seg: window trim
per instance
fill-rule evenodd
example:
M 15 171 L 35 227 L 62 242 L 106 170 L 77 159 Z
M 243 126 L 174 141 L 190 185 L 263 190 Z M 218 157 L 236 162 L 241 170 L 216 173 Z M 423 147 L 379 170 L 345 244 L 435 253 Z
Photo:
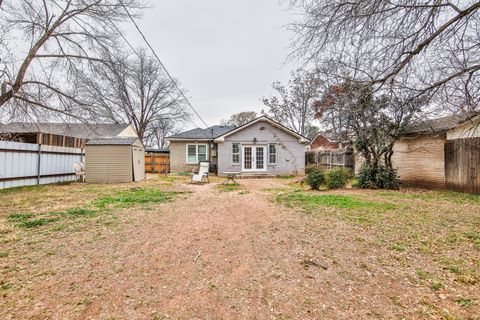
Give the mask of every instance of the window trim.
M 186 164 L 197 164 L 200 162 L 199 159 L 199 146 L 205 146 L 205 150 L 206 150 L 205 154 L 206 156 L 206 160 L 201 160 L 204 161 L 208 161 L 209 157 L 209 151 L 208 144 L 204 143 L 187 143 L 185 147 L 186 149 Z M 195 146 L 195 162 L 190 162 L 189 159 L 189 154 L 188 152 L 189 146 Z
M 231 163 L 233 165 L 241 165 L 242 161 L 241 156 L 241 144 L 239 143 L 232 143 Z M 234 162 L 233 160 L 233 156 L 238 154 L 238 162 Z M 233 152 L 234 145 L 237 145 L 238 147 L 238 152 L 236 153 Z
M 278 164 L 278 144 L 276 143 L 269 143 L 268 146 L 268 165 L 274 165 Z M 271 162 L 270 159 L 271 154 L 270 148 L 272 145 L 275 146 L 275 162 Z

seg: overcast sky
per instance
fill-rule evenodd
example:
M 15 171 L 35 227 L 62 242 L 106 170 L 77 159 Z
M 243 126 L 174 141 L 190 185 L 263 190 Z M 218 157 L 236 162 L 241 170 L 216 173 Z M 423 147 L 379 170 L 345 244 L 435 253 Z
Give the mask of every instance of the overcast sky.
M 284 64 L 290 51 L 289 47 L 292 35 L 285 27 L 294 17 L 279 0 L 247 0 L 237 1 L 215 0 L 154 0 L 151 9 L 146 10 L 144 16 L 139 24 L 154 48 L 173 76 L 179 79 L 191 98 L 192 103 L 209 125 L 218 124 L 221 119 L 228 118 L 231 114 L 242 111 L 260 111 L 263 107 L 260 98 L 272 95 L 271 82 L 278 81 L 287 82 L 291 70 L 297 67 L 294 63 Z M 127 29 L 128 38 L 138 45 L 142 44 L 139 36 L 130 25 Z M 195 119 L 198 126 L 202 125 L 199 120 Z

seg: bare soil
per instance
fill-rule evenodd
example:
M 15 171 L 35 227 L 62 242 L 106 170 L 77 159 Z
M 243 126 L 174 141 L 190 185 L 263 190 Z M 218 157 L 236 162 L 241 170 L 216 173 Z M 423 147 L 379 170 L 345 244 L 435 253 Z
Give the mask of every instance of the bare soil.
M 0 319 L 404 319 L 480 319 L 480 250 L 475 246 L 476 232 L 480 233 L 480 201 L 455 202 L 446 195 L 438 198 L 425 191 L 380 192 L 343 190 L 327 194 L 354 196 L 368 200 L 403 205 L 389 213 L 378 211 L 379 219 L 365 222 L 348 219 L 347 210 L 326 206 L 314 211 L 279 203 L 283 197 L 298 189 L 289 179 L 242 180 L 239 188 L 218 187 L 219 179 L 204 185 L 189 185 L 186 178 L 152 179 L 139 187 L 189 192 L 178 195 L 172 202 L 119 207 L 99 216 L 57 221 L 50 224 L 29 229 L 18 228 L 7 219 L 13 214 L 31 212 L 38 214 L 87 204 L 103 195 L 129 189 L 131 185 L 107 186 L 70 185 L 28 189 L 0 195 L 0 292 Z M 391 217 L 422 208 L 422 224 Z M 455 231 L 459 238 L 451 243 L 436 240 L 451 236 L 449 229 Z M 436 214 L 446 221 L 428 220 L 425 212 Z M 459 270 L 453 270 L 452 261 L 457 262 Z M 421 251 L 424 242 L 431 247 Z M 402 197 L 409 194 L 422 196 Z

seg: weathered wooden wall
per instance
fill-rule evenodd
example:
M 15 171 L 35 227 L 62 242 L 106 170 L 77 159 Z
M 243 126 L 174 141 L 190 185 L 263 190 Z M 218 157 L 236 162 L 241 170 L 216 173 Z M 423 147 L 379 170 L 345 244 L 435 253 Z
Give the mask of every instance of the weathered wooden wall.
M 0 141 L 0 189 L 32 185 L 56 183 L 75 180 L 75 174 L 73 164 L 84 160 L 83 150 L 76 148 L 70 148 L 51 146 L 5 141 Z
M 445 164 L 446 186 L 449 189 L 457 191 L 480 194 L 480 138 L 468 138 L 449 141 L 445 144 Z
M 148 173 L 169 173 L 170 171 L 170 156 L 169 154 L 147 153 L 145 155 L 145 172 Z

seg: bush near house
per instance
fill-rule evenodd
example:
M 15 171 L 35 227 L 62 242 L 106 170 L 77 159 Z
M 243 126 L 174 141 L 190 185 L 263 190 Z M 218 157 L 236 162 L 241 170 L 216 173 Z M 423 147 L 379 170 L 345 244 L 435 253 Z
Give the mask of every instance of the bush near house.
M 351 171 L 349 169 L 345 168 L 338 168 L 327 171 L 325 175 L 325 182 L 327 187 L 331 189 L 333 189 L 344 188 L 347 184 L 347 183 L 352 177 Z
M 320 168 L 316 167 L 314 170 L 312 167 L 306 178 L 306 183 L 314 190 L 319 190 L 321 186 L 325 183 L 325 176 L 323 172 Z
M 330 189 L 334 189 L 343 188 L 347 185 L 347 183 L 352 177 L 350 170 L 346 168 L 338 168 L 329 170 L 324 172 L 323 170 L 317 167 L 311 167 L 308 174 L 306 179 L 306 183 L 314 190 L 319 190 L 322 185 Z
M 399 177 L 396 170 L 392 169 L 389 169 L 382 165 L 381 165 L 376 168 L 369 166 L 363 166 L 357 178 L 357 183 L 356 187 L 364 188 L 379 189 L 400 189 L 400 182 Z

